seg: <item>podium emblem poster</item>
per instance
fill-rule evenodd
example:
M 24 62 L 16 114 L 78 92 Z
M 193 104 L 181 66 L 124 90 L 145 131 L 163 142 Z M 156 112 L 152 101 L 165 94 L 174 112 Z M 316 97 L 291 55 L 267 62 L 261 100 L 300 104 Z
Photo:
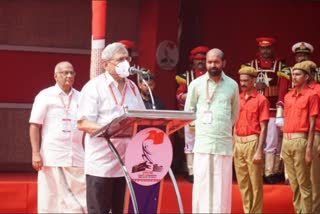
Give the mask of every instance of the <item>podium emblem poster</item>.
M 161 181 L 163 177 L 167 174 L 171 165 L 172 159 L 172 146 L 169 137 L 162 130 L 155 128 L 146 128 L 137 133 L 132 139 L 127 148 L 125 159 L 125 164 L 128 171 L 129 175 L 133 181 L 139 184 L 144 186 L 148 186 L 152 185 Z

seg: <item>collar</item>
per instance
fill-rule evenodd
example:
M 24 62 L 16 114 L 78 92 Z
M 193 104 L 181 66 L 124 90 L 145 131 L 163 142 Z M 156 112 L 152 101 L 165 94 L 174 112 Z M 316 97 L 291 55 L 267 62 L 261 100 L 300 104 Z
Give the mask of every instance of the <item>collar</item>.
M 225 73 L 224 72 L 223 70 L 221 73 L 221 77 L 219 82 L 224 80 L 226 77 Z M 206 79 L 208 80 L 212 80 L 213 81 L 210 77 L 208 70 L 205 75 L 204 73 L 205 76 L 206 74 Z
M 253 89 L 253 90 L 248 97 L 248 99 L 251 97 L 255 98 L 258 94 L 258 93 L 257 89 Z M 241 98 L 245 98 L 245 92 L 241 92 L 240 96 Z
M 317 83 L 314 81 L 308 84 L 308 86 L 309 88 L 314 89 L 316 87 Z
M 141 96 L 143 100 L 144 101 L 149 102 L 150 101 L 151 103 L 151 98 L 149 97 L 145 97 L 141 95 Z M 149 99 L 148 100 L 148 98 L 149 98 Z
M 295 88 L 291 91 L 293 92 L 291 96 L 293 97 L 304 96 L 306 94 L 306 90 L 311 87 L 309 85 L 305 85 L 299 93 L 298 95 L 297 93 L 297 89 Z
M 271 62 L 275 61 L 275 58 L 272 54 L 271 58 L 263 58 L 260 52 L 257 52 L 256 57 L 258 59 L 264 61 L 273 61 Z
M 57 95 L 71 96 L 73 94 L 74 90 L 72 87 L 71 90 L 69 94 L 66 94 L 60 87 L 57 83 L 56 83 L 54 87 L 54 93 Z
M 106 81 L 106 82 L 108 86 L 112 84 L 114 84 L 116 88 L 117 86 L 118 88 L 119 83 L 110 75 L 108 71 L 105 71 L 104 74 Z M 128 78 L 124 78 L 124 81 L 126 85 L 127 79 Z

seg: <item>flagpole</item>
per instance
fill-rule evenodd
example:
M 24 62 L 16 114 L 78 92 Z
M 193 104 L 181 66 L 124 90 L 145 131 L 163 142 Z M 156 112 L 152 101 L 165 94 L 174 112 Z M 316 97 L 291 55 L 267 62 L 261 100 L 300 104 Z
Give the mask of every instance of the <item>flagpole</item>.
M 106 21 L 107 1 L 105 0 L 92 0 L 92 33 L 91 52 L 90 73 L 90 79 L 94 78 L 95 77 L 104 72 L 104 70 L 102 65 L 101 54 L 105 46 L 106 28 Z

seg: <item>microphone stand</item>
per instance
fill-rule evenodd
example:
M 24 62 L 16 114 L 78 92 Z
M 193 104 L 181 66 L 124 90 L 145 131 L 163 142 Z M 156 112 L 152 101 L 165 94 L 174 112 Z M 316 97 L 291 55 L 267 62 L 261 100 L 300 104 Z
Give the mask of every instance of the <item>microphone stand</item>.
M 141 70 L 139 66 L 138 67 L 134 66 L 131 66 L 129 69 L 129 74 L 132 75 L 136 73 L 137 74 L 137 78 L 139 82 L 139 75 L 141 75 L 148 74 L 149 72 Z M 150 96 L 152 104 L 152 109 L 155 110 L 156 110 L 156 108 L 153 95 L 152 92 L 152 91 L 149 86 L 147 82 L 143 77 L 142 75 L 141 78 L 141 79 L 144 84 L 145 84 L 148 89 Z
M 152 92 L 152 91 L 149 86 L 147 82 L 144 78 L 141 78 L 142 82 L 147 86 L 150 96 L 152 104 L 152 109 L 155 110 L 156 110 L 156 108 L 153 95 Z

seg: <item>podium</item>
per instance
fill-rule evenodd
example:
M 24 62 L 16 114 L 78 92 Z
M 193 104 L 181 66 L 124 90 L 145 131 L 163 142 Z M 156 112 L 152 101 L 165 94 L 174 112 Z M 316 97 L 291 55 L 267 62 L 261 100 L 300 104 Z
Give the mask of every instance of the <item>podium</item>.
M 139 130 L 149 127 L 160 127 L 168 136 L 191 122 L 195 120 L 195 116 L 194 112 L 179 111 L 167 110 L 129 110 L 125 107 L 123 114 L 116 118 L 112 121 L 106 125 L 96 131 L 89 136 L 94 137 L 104 137 L 107 141 L 109 147 L 115 156 L 118 160 L 122 168 L 128 187 L 132 202 L 134 213 L 139 213 L 136 195 L 133 186 L 131 179 L 129 175 L 128 170 L 125 165 L 119 154 L 113 145 L 110 139 L 113 138 L 124 138 L 133 137 L 137 132 Z M 169 168 L 169 174 L 174 187 L 179 207 L 180 213 L 184 213 L 180 192 L 177 183 L 171 168 Z M 144 212 L 149 212 L 145 210 Z

